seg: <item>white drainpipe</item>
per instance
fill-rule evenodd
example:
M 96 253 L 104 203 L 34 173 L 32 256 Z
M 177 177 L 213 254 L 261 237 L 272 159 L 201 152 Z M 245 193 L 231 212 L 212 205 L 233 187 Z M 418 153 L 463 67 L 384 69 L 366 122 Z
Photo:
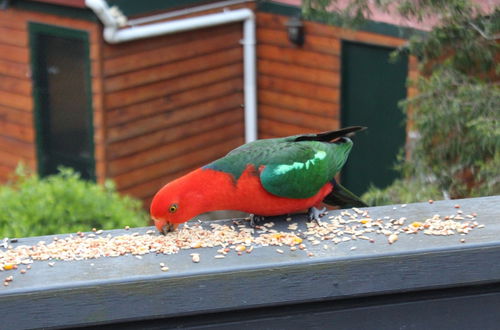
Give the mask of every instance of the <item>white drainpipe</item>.
M 195 17 L 124 28 L 119 28 L 126 25 L 126 18 L 122 15 L 114 8 L 110 8 L 104 0 L 85 0 L 86 6 L 93 10 L 102 22 L 104 26 L 103 36 L 106 41 L 113 44 L 117 43 L 192 30 L 202 28 L 243 21 L 243 38 L 241 42 L 243 44 L 244 68 L 244 100 L 245 122 L 245 141 L 250 142 L 257 139 L 257 101 L 256 78 L 255 25 L 255 16 L 251 9 L 246 8 L 227 11 Z

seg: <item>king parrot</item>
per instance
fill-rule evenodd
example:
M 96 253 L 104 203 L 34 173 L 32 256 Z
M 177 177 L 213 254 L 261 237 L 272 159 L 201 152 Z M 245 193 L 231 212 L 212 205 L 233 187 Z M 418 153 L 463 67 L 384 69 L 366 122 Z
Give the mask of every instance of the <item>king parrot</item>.
M 353 144 L 349 136 L 365 127 L 354 126 L 316 134 L 308 134 L 279 138 L 257 140 L 243 145 L 231 151 L 225 156 L 187 174 L 163 186 L 155 195 L 150 206 L 150 214 L 160 232 L 165 233 L 175 230 L 179 225 L 202 213 L 220 210 L 237 210 L 253 214 L 252 223 L 266 216 L 283 215 L 309 209 L 309 220 L 318 220 L 325 209 L 319 211 L 318 206 L 323 202 L 330 205 L 363 207 L 367 205 L 337 182 L 334 178 L 346 161 Z

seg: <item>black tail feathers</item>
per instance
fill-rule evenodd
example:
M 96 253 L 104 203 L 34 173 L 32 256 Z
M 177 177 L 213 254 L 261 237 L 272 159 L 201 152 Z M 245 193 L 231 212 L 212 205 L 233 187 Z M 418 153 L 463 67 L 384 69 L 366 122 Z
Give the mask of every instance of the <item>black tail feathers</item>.
M 295 141 L 317 141 L 328 142 L 333 140 L 339 138 L 347 136 L 348 137 L 354 135 L 355 132 L 361 131 L 366 129 L 366 127 L 360 126 L 351 126 L 337 130 L 322 132 L 323 133 L 311 134 L 301 135 L 296 138 Z
M 365 203 L 357 196 L 338 183 L 334 178 L 331 182 L 333 186 L 332 192 L 324 198 L 323 202 L 330 205 L 340 206 L 341 208 L 356 207 L 366 207 L 370 206 Z

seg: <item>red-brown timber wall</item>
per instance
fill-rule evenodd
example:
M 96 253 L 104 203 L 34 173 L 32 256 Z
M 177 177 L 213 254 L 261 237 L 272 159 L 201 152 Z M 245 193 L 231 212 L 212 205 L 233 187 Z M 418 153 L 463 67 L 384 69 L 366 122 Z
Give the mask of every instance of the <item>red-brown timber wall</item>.
M 103 50 L 104 105 L 106 113 L 107 176 L 115 181 L 120 191 L 142 199 L 147 205 L 154 194 L 162 185 L 194 169 L 222 156 L 232 149 L 244 143 L 243 77 L 242 30 L 242 22 L 115 45 L 105 44 Z M 212 11 L 207 11 L 196 15 L 206 14 Z
M 244 142 L 242 48 L 240 42 L 242 35 L 241 23 L 112 45 L 103 42 L 101 24 L 47 14 L 10 9 L 0 12 L 0 181 L 5 181 L 21 159 L 33 169 L 37 166 L 31 77 L 30 72 L 28 22 L 32 21 L 87 31 L 89 35 L 90 50 L 96 169 L 98 182 L 108 178 L 115 180 L 120 191 L 140 198 L 147 204 L 155 192 L 165 183 L 193 169 L 216 159 Z M 296 47 L 287 40 L 285 26 L 286 16 L 257 12 L 257 29 L 259 138 L 268 138 L 338 128 L 340 124 L 340 69 L 341 40 L 349 40 L 394 47 L 401 45 L 405 40 L 362 31 L 351 31 L 314 22 L 305 22 L 306 41 L 303 47 Z M 415 58 L 410 58 L 410 77 L 417 77 L 417 64 Z M 413 95 L 415 91 L 410 89 L 408 94 Z
M 100 87 L 101 65 L 100 67 L 101 31 L 99 25 L 86 21 L 35 12 L 18 10 L 14 8 L 10 8 L 0 12 L 0 181 L 7 181 L 20 160 L 33 169 L 37 169 L 34 115 L 34 100 L 33 102 L 28 26 L 29 22 L 35 22 L 87 31 L 89 35 L 92 88 L 92 98 L 94 109 L 94 133 L 97 174 L 99 178 L 104 178 L 104 158 L 102 109 L 102 92 Z
M 289 17 L 260 11 L 257 15 L 258 58 L 259 136 L 263 138 L 276 137 L 334 129 L 340 127 L 341 48 L 343 40 L 353 41 L 383 46 L 396 47 L 401 46 L 406 40 L 369 32 L 348 30 L 315 22 L 305 22 L 305 44 L 301 47 L 297 47 L 288 41 L 285 24 Z M 409 76 L 414 79 L 417 74 L 417 63 L 414 57 L 410 57 Z M 408 95 L 413 95 L 416 91 L 411 87 Z

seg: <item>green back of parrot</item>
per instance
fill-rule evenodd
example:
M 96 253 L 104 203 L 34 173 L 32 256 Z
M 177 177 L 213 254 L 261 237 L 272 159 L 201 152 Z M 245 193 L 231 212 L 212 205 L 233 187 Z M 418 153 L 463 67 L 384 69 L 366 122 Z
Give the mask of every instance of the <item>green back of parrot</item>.
M 255 175 L 260 175 L 260 179 L 263 186 L 268 192 L 278 196 L 292 198 L 307 198 L 315 195 L 327 182 L 331 181 L 340 170 L 346 161 L 352 146 L 352 140 L 344 138 L 333 143 L 327 142 L 305 140 L 297 141 L 299 137 L 309 137 L 307 136 L 294 136 L 283 138 L 259 140 L 241 146 L 230 152 L 224 157 L 203 167 L 231 174 L 236 182 L 250 163 L 256 168 L 265 167 L 260 173 L 256 171 Z

